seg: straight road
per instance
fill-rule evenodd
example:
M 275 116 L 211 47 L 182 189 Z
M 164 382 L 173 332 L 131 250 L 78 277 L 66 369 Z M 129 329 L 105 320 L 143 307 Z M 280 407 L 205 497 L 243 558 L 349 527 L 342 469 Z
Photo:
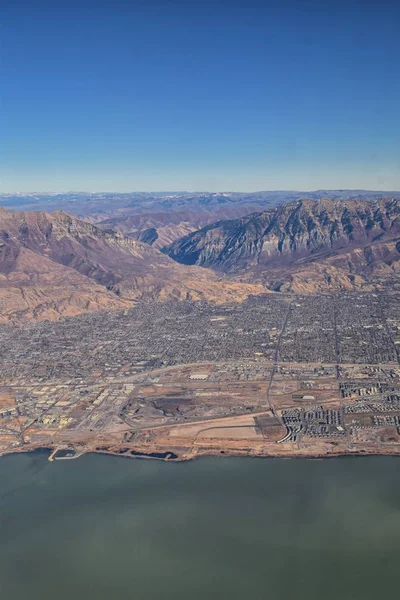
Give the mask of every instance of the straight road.
M 273 364 L 269 381 L 267 389 L 266 397 L 267 403 L 273 415 L 281 425 L 285 428 L 285 426 L 282 420 L 276 412 L 271 401 L 270 391 L 272 386 L 273 379 L 278 367 L 279 363 L 279 353 L 281 341 L 287 325 L 288 320 L 290 315 L 292 302 L 290 302 L 287 309 L 284 320 L 277 342 L 274 355 Z

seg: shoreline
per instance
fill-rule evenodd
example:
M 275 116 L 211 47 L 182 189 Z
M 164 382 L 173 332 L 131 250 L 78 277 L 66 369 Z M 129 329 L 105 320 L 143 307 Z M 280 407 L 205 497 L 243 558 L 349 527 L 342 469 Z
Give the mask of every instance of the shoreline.
M 351 457 L 373 457 L 382 456 L 391 457 L 400 456 L 400 447 L 397 452 L 389 451 L 384 452 L 363 450 L 348 452 L 343 452 L 324 454 L 311 454 L 290 453 L 286 454 L 278 453 L 260 454 L 248 452 L 223 451 L 205 452 L 190 455 L 190 456 L 183 454 L 180 456 L 173 451 L 163 452 L 169 456 L 173 455 L 176 458 L 154 456 L 155 453 L 147 453 L 136 451 L 132 454 L 127 452 L 123 453 L 115 451 L 99 450 L 89 449 L 77 452 L 76 456 L 68 457 L 68 460 L 75 460 L 87 454 L 94 454 L 132 459 L 147 460 L 156 460 L 173 463 L 188 462 L 196 460 L 204 457 L 225 458 L 250 458 L 269 459 L 296 460 L 300 459 L 313 460 L 320 460 Z M 60 460 L 66 460 L 63 457 L 53 458 L 55 454 L 61 448 L 56 448 L 49 446 L 37 446 L 39 447 L 20 448 L 10 451 L 0 453 L 0 458 L 20 454 L 26 454 L 38 452 L 44 452 L 49 453 L 48 459 L 51 463 Z

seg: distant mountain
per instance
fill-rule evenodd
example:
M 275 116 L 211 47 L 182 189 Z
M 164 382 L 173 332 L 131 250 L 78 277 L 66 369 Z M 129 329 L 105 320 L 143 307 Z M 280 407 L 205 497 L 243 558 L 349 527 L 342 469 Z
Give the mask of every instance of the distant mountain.
M 210 267 L 215 270 L 237 275 L 251 281 L 262 281 L 273 289 L 312 291 L 316 290 L 349 287 L 397 277 L 400 254 L 400 202 L 396 199 L 380 199 L 375 201 L 322 199 L 318 200 L 301 200 L 238 219 L 221 221 L 203 228 L 175 241 L 162 250 L 180 264 Z
M 160 248 L 185 235 L 220 219 L 236 218 L 241 217 L 255 211 L 260 210 L 260 206 L 256 204 L 250 204 L 238 205 L 230 203 L 222 206 L 215 206 L 207 208 L 203 206 L 195 210 L 170 210 L 154 212 L 124 214 L 97 222 L 98 227 L 111 228 L 125 235 L 149 244 L 156 248 Z
M 316 200 L 326 196 L 332 199 L 367 199 L 372 200 L 388 197 L 400 199 L 400 191 L 340 190 L 322 190 L 310 191 L 276 190 L 252 192 L 227 192 L 221 193 L 172 191 L 168 192 L 96 193 L 79 192 L 57 193 L 0 193 L 0 204 L 6 207 L 19 210 L 42 210 L 46 211 L 63 210 L 80 217 L 92 217 L 100 221 L 107 218 L 127 216 L 133 214 L 144 214 L 183 211 L 194 213 L 205 211 L 213 211 L 233 205 L 237 206 L 249 205 L 255 208 L 247 213 L 264 210 L 270 207 L 307 198 Z
M 324 196 L 334 199 L 366 199 L 373 200 L 386 197 L 400 198 L 400 192 L 388 192 L 357 190 L 317 190 L 312 192 L 272 190 L 247 193 L 229 192 L 220 193 L 204 192 L 162 192 L 152 193 L 144 192 L 122 193 L 89 193 L 81 192 L 36 194 L 0 194 L 0 204 L 13 209 L 51 211 L 62 210 L 106 229 L 111 228 L 125 235 L 145 242 L 159 249 L 171 243 L 176 239 L 221 219 L 234 219 L 306 198 L 317 200 Z M 148 229 L 156 231 L 152 234 L 147 233 Z
M 110 230 L 104 230 L 94 225 L 80 220 L 64 212 L 19 212 L 0 209 L 0 321 L 32 319 L 53 319 L 92 310 L 124 308 L 139 300 L 175 298 L 212 300 L 219 301 L 240 300 L 251 294 L 263 291 L 263 287 L 229 281 L 200 268 L 194 270 L 183 267 L 150 246 Z

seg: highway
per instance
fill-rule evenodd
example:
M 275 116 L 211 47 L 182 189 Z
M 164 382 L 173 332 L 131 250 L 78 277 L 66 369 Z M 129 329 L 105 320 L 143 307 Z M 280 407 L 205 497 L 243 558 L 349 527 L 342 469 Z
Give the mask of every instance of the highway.
M 292 301 L 288 306 L 279 336 L 277 342 L 274 355 L 273 364 L 269 381 L 266 394 L 266 400 L 270 410 L 273 415 L 279 423 L 286 431 L 286 433 L 284 437 L 281 441 L 286 438 L 289 432 L 288 432 L 287 428 L 280 417 L 275 410 L 271 401 L 270 391 L 272 386 L 273 379 L 279 364 L 279 351 L 282 338 L 290 315 Z

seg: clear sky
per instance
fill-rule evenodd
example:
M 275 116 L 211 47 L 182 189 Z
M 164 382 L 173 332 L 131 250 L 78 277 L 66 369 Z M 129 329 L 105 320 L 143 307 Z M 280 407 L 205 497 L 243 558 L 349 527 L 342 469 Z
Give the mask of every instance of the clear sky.
M 345 188 L 400 189 L 400 2 L 395 0 L 217 0 L 200 2 L 172 0 L 104 1 L 78 0 L 2 0 L 0 22 L 0 191 L 36 191 L 228 190 Z

